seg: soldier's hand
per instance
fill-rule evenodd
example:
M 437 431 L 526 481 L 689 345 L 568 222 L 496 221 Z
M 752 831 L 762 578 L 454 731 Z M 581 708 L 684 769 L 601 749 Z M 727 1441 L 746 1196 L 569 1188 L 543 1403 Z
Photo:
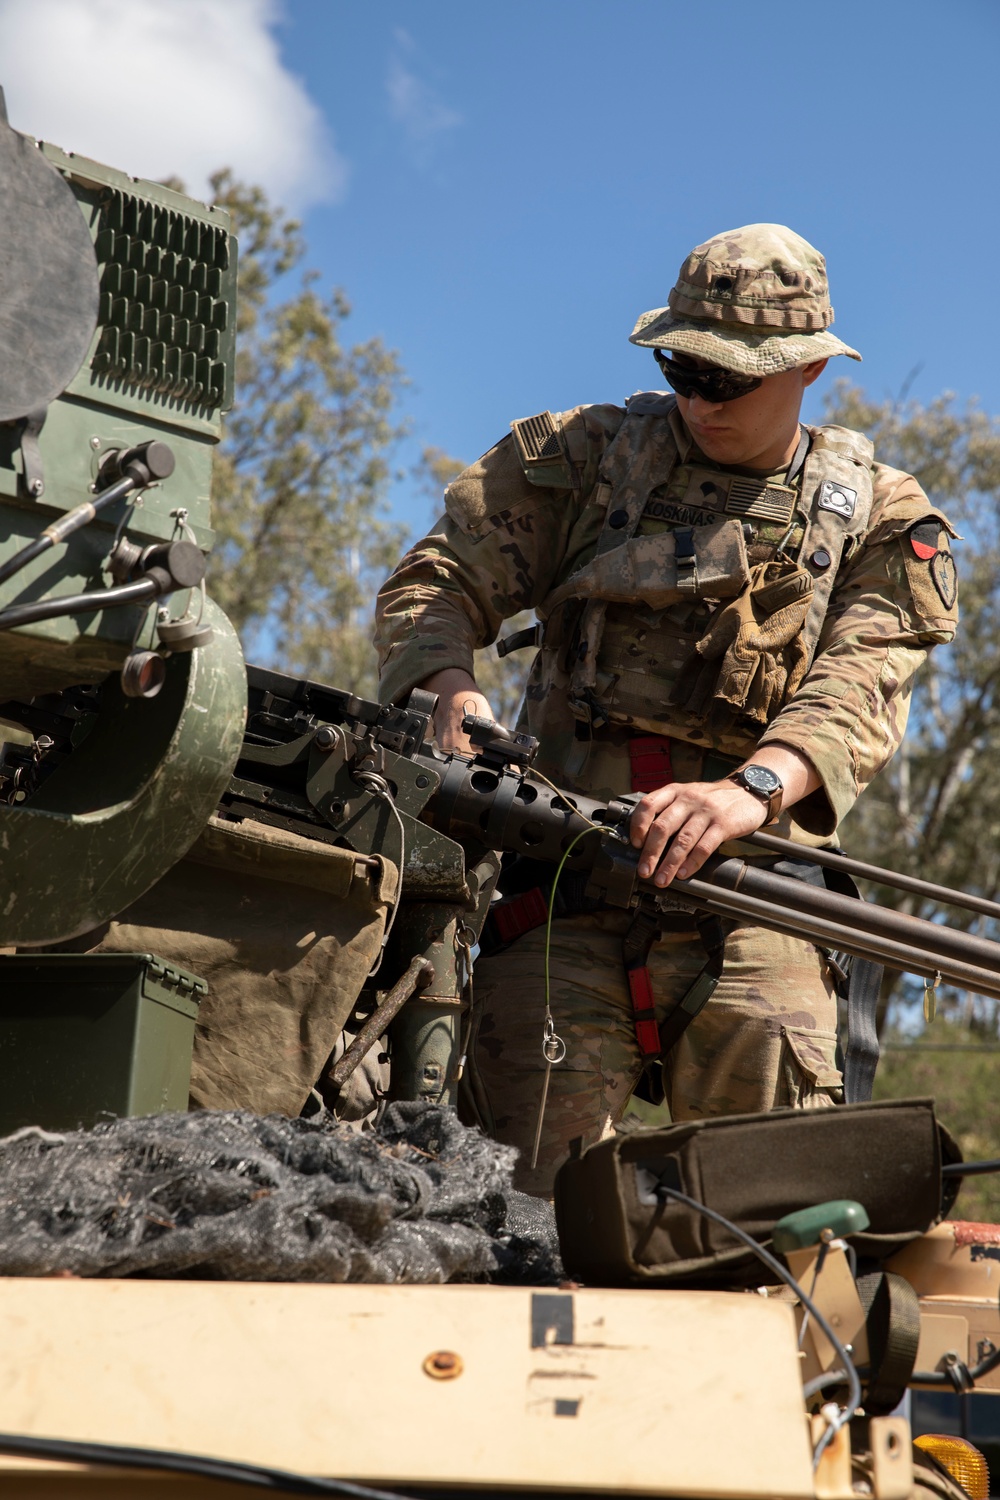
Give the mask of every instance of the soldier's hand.
M 656 885 L 667 886 L 676 876 L 685 879 L 697 873 L 707 858 L 728 840 L 743 837 L 761 827 L 768 815 L 767 803 L 728 779 L 714 782 L 672 783 L 646 795 L 636 809 L 629 824 L 632 845 L 642 851 L 638 872 L 644 879 L 654 875 Z M 805 754 L 784 744 L 770 743 L 753 754 L 753 763 L 773 770 L 783 783 L 782 811 L 821 787 L 821 778 Z
M 492 708 L 469 673 L 459 668 L 447 668 L 431 675 L 420 684 L 423 689 L 438 694 L 439 701 L 434 720 L 435 738 L 440 749 L 445 752 L 456 750 L 465 753 L 472 753 L 471 743 L 462 731 L 463 718 L 468 714 L 494 719 Z
M 714 782 L 672 783 L 646 795 L 631 817 L 630 830 L 632 846 L 642 850 L 638 871 L 643 878 L 654 877 L 657 886 L 666 886 L 677 876 L 684 879 L 695 874 L 709 856 L 728 840 L 744 836 L 760 828 L 768 816 L 767 804 L 730 780 Z

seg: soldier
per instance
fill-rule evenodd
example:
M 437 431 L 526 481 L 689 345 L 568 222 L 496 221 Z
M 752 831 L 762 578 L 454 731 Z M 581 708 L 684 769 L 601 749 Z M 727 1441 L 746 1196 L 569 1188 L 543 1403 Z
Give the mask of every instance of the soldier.
M 556 783 L 601 798 L 644 792 L 630 826 L 641 869 L 661 886 L 695 873 L 712 852 L 767 824 L 799 847 L 829 843 L 844 814 L 901 743 L 914 673 L 931 645 L 951 639 L 958 619 L 951 528 L 911 476 L 874 461 L 870 440 L 845 428 L 801 426 L 800 401 L 833 354 L 861 357 L 833 334 L 825 260 L 812 246 L 783 226 L 762 224 L 717 235 L 688 255 L 667 304 L 640 317 L 630 341 L 652 350 L 671 392 L 640 393 L 620 406 L 596 405 L 525 419 L 446 490 L 446 514 L 434 532 L 410 550 L 381 591 L 378 632 L 384 701 L 402 700 L 417 684 L 440 694 L 435 733 L 442 748 L 463 748 L 462 713 L 491 713 L 473 677 L 473 651 L 495 640 L 503 620 L 532 607 L 541 622 L 520 725 L 541 740 L 537 767 Z M 589 1143 L 613 1128 L 645 1068 L 661 1062 L 664 1091 L 674 1120 L 783 1106 L 825 1107 L 842 1098 L 836 1055 L 836 996 L 827 958 L 815 946 L 743 924 L 724 935 L 678 913 L 646 955 L 623 912 L 591 909 L 572 892 L 557 908 L 550 951 L 552 1016 L 568 1055 L 552 1072 L 535 1170 L 529 1163 L 546 1063 L 542 1053 L 545 935 L 530 867 L 506 889 L 504 933 L 517 939 L 478 965 L 471 1055 L 480 1111 L 489 1130 L 521 1148 L 520 1186 L 545 1194 L 574 1137 Z M 660 1060 L 658 1025 L 681 1002 L 696 1016 L 668 1055 Z M 816 868 L 800 861 L 781 867 L 809 879 Z

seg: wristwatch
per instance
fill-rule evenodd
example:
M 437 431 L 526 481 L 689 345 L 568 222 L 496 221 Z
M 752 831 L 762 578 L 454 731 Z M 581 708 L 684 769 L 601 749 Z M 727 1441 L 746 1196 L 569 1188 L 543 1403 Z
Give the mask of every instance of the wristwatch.
M 777 821 L 781 808 L 784 789 L 781 779 L 770 769 L 762 765 L 749 764 L 730 774 L 728 778 L 767 804 L 768 812 L 765 825 Z

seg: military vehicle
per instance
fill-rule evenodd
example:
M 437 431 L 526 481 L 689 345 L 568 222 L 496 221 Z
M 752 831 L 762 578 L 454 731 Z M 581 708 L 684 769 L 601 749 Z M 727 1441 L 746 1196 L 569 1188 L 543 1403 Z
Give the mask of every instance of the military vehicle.
M 475 755 L 441 755 L 430 741 L 431 699 L 388 709 L 336 689 L 245 666 L 234 630 L 211 599 L 211 454 L 233 394 L 237 249 L 225 212 L 18 134 L 2 121 L 0 147 L 6 211 L 0 224 L 0 698 L 0 945 L 0 1171 L 7 1225 L 32 1208 L 12 1201 L 11 1151 L 26 1141 L 39 1157 L 81 1126 L 198 1108 L 293 1117 L 331 1111 L 364 1141 L 386 1098 L 452 1106 L 463 1068 L 463 1015 L 473 954 L 505 849 L 580 870 L 608 904 L 658 911 L 621 830 L 631 807 L 569 796 L 532 775 L 532 741 L 492 723 L 470 722 Z M 549 1493 L 902 1500 L 917 1493 L 986 1496 L 983 1457 L 962 1438 L 912 1439 L 897 1402 L 906 1389 L 1000 1391 L 999 1229 L 939 1220 L 963 1172 L 923 1100 L 901 1113 L 862 1104 L 814 1116 L 810 1130 L 853 1120 L 877 1147 L 904 1115 L 914 1133 L 889 1162 L 889 1201 L 921 1201 L 881 1237 L 888 1273 L 858 1278 L 855 1255 L 881 1233 L 858 1193 L 828 1192 L 843 1150 L 814 1132 L 798 1198 L 761 1206 L 749 1232 L 722 1195 L 692 1196 L 687 1151 L 729 1150 L 745 1165 L 761 1147 L 761 1120 L 683 1139 L 655 1129 L 602 1144 L 568 1167 L 559 1190 L 566 1269 L 586 1278 L 557 1285 L 387 1285 L 61 1273 L 0 1276 L 0 1492 L 14 1496 L 233 1493 L 249 1484 L 302 1493 Z M 1000 995 L 1000 947 L 797 883 L 737 859 L 720 859 L 671 898 L 804 934 L 840 952 Z M 691 1241 L 691 1222 L 722 1230 Z

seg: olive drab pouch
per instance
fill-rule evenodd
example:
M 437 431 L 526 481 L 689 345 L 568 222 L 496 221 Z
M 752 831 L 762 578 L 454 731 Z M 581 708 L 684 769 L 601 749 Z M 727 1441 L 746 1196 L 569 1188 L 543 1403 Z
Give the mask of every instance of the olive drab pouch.
M 682 528 L 652 536 L 632 536 L 621 545 L 598 553 L 590 562 L 572 574 L 548 596 L 543 607 L 547 613 L 570 598 L 598 599 L 606 602 L 643 603 L 657 609 L 699 598 L 730 599 L 746 588 L 750 575 L 742 524 L 733 517 L 699 528 Z
M 347 1022 L 379 950 L 398 882 L 397 867 L 380 855 L 373 866 L 352 851 L 248 819 L 237 823 L 213 817 L 190 852 L 147 892 L 96 935 L 86 948 L 95 952 L 151 951 L 190 969 L 208 982 L 208 992 L 198 1014 L 191 1079 L 192 1107 L 299 1114 Z
M 673 702 L 690 713 L 704 716 L 720 727 L 739 720 L 764 727 L 797 689 L 808 667 L 808 653 L 802 630 L 814 595 L 811 575 L 789 559 L 779 558 L 755 566 L 741 595 L 717 611 L 709 627 L 682 668 L 673 693 Z
M 869 1214 L 869 1229 L 850 1238 L 859 1256 L 881 1262 L 934 1225 L 952 1208 L 959 1180 L 942 1178 L 942 1164 L 962 1160 L 956 1144 L 935 1118 L 932 1099 L 914 1099 L 847 1105 L 825 1110 L 778 1110 L 765 1114 L 720 1117 L 615 1135 L 563 1163 L 555 1180 L 555 1208 L 566 1273 L 594 1285 L 758 1285 L 768 1278 L 759 1260 L 726 1229 L 662 1192 L 672 1186 L 726 1217 L 768 1249 L 775 1223 L 786 1214 L 836 1199 L 858 1200 Z

